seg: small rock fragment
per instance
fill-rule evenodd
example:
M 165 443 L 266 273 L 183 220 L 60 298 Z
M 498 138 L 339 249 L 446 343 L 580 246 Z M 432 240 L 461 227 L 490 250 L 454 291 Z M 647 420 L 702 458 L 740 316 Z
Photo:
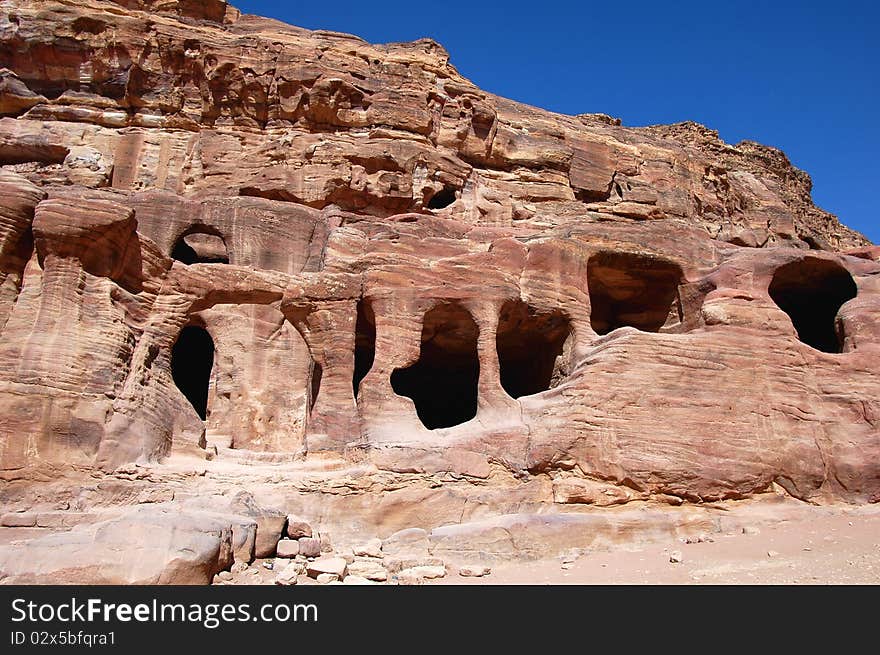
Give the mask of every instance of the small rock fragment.
M 277 544 L 282 535 L 283 530 L 286 519 L 285 515 L 277 515 L 268 512 L 254 517 L 257 525 L 254 548 L 254 558 L 260 558 L 271 557 L 275 552 Z
M 355 556 L 364 556 L 378 558 L 383 557 L 382 548 L 382 541 L 376 538 L 370 540 L 364 544 L 354 547 L 353 551 Z
M 424 577 L 409 573 L 406 568 L 394 577 L 393 582 L 402 586 L 407 586 L 420 585 L 424 583 Z
M 335 574 L 327 573 L 321 573 L 317 575 L 316 579 L 319 584 L 327 584 L 339 581 L 339 576 Z
M 422 557 L 418 558 L 399 559 L 395 558 L 385 558 L 382 563 L 389 572 L 394 573 L 401 571 L 408 568 L 412 568 L 418 566 L 445 566 L 444 560 L 436 557 Z
M 275 584 L 279 585 L 288 586 L 296 584 L 298 576 L 303 573 L 303 565 L 297 562 L 290 562 L 275 577 Z
M 318 557 L 321 553 L 321 543 L 319 539 L 309 537 L 299 538 L 298 543 L 299 553 L 306 557 Z
M 562 558 L 562 563 L 573 563 L 583 554 L 581 550 L 576 548 L 572 548 L 565 552 Z
M 287 536 L 291 539 L 298 539 L 302 537 L 312 537 L 313 535 L 311 525 L 302 518 L 295 515 L 287 515 L 287 526 L 286 530 Z
M 336 551 L 336 556 L 342 557 L 349 565 L 355 560 L 355 555 L 352 549 L 348 548 L 343 548 Z
M 290 539 L 281 539 L 278 543 L 276 553 L 277 557 L 291 559 L 296 557 L 300 551 L 300 545 L 298 541 Z
M 669 558 L 670 563 L 683 563 L 683 556 L 681 552 L 676 550 L 671 552 Z
M 379 562 L 366 560 L 356 560 L 349 564 L 348 569 L 349 574 L 375 581 L 383 581 L 387 580 L 388 572 Z
M 347 565 L 344 559 L 339 557 L 320 557 L 307 565 L 306 569 L 309 576 L 315 578 L 324 573 L 335 575 L 339 579 L 343 579 L 347 569 Z
M 483 577 L 489 575 L 491 571 L 490 567 L 479 565 L 464 565 L 459 568 L 459 575 L 463 577 Z
M 401 570 L 399 576 L 400 578 L 409 577 L 416 577 L 424 579 L 433 579 L 445 577 L 447 572 L 445 566 L 417 566 Z
M 347 575 L 344 580 L 342 584 L 351 585 L 365 585 L 376 584 L 363 577 L 354 575 Z

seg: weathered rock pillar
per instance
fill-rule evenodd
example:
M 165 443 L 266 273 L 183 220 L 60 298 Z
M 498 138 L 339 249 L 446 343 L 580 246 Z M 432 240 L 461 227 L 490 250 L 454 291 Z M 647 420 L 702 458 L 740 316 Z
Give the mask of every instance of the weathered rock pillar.
M 288 317 L 304 338 L 314 361 L 311 384 L 312 392 L 312 405 L 306 430 L 306 447 L 308 451 L 331 450 L 342 450 L 347 444 L 360 441 L 360 429 L 352 389 L 352 381 L 354 373 L 354 336 L 356 317 L 356 300 L 326 302 L 307 307 L 295 307 L 287 310 Z M 320 380 L 315 378 L 320 370 Z

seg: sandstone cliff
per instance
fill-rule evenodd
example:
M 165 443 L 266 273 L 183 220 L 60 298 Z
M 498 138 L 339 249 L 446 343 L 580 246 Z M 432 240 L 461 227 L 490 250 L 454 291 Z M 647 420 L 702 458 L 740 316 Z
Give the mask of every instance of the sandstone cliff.
M 562 116 L 486 94 L 456 72 L 443 48 L 431 40 L 375 46 L 350 35 L 305 30 L 240 13 L 222 1 L 126 0 L 3 0 L 0 11 L 0 462 L 7 472 L 59 465 L 112 470 L 125 463 L 165 461 L 175 455 L 223 457 L 237 451 L 284 459 L 332 453 L 399 474 L 447 472 L 479 481 L 499 474 L 550 481 L 555 504 L 604 504 L 654 498 L 696 501 L 746 497 L 778 485 L 800 500 L 880 500 L 880 251 L 810 202 L 810 179 L 777 150 L 749 142 L 730 146 L 696 123 L 631 129 L 604 115 Z

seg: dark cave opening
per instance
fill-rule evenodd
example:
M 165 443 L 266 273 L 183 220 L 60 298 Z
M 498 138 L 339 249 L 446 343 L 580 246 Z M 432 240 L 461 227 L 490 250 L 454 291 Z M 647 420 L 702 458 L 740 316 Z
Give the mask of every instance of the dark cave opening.
M 317 398 L 319 393 L 323 374 L 323 367 L 317 362 L 313 360 L 310 376 L 309 395 L 309 413 L 313 410 Z
M 192 264 L 197 262 L 198 257 L 194 249 L 192 248 L 181 238 L 175 245 L 171 253 L 172 258 L 185 264 Z
M 683 278 L 681 267 L 673 262 L 647 255 L 616 252 L 600 252 L 591 256 L 588 265 L 588 284 L 591 303 L 591 325 L 598 334 L 606 334 L 620 327 L 629 326 L 648 332 L 658 332 L 677 309 L 678 287 Z
M 209 228 L 195 228 L 188 231 L 178 238 L 171 251 L 171 257 L 176 260 L 188 265 L 198 263 L 229 263 L 229 256 L 225 241 L 217 232 Z
M 210 383 L 214 360 L 214 343 L 209 333 L 201 326 L 186 326 L 181 332 L 172 349 L 171 367 L 173 380 L 178 388 L 189 401 L 201 419 L 206 421 Z
M 479 330 L 470 313 L 457 303 L 441 303 L 426 313 L 423 320 L 419 361 L 407 368 L 395 370 L 391 376 L 391 384 L 395 394 L 412 398 L 421 422 L 430 430 L 458 425 L 475 417 L 477 411 L 479 368 L 477 345 Z
M 456 191 L 453 187 L 444 186 L 444 188 L 432 196 L 428 202 L 427 207 L 436 210 L 445 208 L 455 202 L 456 198 Z
M 556 386 L 561 378 L 568 374 L 568 362 L 558 359 L 563 353 L 565 344 L 572 331 L 568 317 L 562 311 L 540 312 L 520 301 L 508 301 L 501 308 L 496 340 L 499 363 L 501 384 L 507 394 L 514 398 L 540 393 Z
M 788 263 L 778 268 L 774 274 L 768 289 L 769 294 L 773 300 L 790 318 L 800 340 L 815 349 L 829 353 L 840 353 L 842 344 L 836 328 L 836 316 L 842 304 L 856 296 L 857 288 L 852 276 L 840 265 L 832 261 L 811 257 Z
M 357 315 L 355 331 L 355 355 L 353 381 L 353 392 L 356 398 L 361 382 L 371 369 L 375 358 L 375 343 L 376 337 L 375 316 L 370 302 L 362 298 L 357 304 Z

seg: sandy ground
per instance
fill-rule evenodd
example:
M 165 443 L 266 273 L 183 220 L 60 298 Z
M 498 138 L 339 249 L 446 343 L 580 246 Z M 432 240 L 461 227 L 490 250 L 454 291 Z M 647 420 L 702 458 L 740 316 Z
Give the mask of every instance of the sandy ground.
M 609 539 L 593 539 L 599 535 L 585 534 L 582 543 L 614 543 L 610 550 L 568 550 L 569 556 L 537 561 L 479 561 L 457 562 L 444 556 L 449 574 L 441 580 L 425 580 L 425 584 L 850 584 L 880 584 L 880 503 L 860 506 L 841 504 L 815 506 L 790 498 L 781 489 L 752 499 L 676 507 L 664 504 L 630 503 L 626 507 L 589 510 L 608 514 L 609 520 L 619 513 L 647 511 L 644 535 L 628 531 L 621 517 L 605 526 Z M 250 463 L 223 466 L 220 481 L 225 486 L 237 484 L 244 488 L 274 488 L 298 473 L 306 491 L 314 491 L 304 480 L 310 475 L 325 481 L 330 470 L 324 462 L 285 468 Z M 183 469 L 177 480 L 174 469 L 162 467 L 159 482 L 137 482 L 161 489 L 163 483 L 185 495 L 211 492 L 214 478 Z M 260 560 L 223 582 L 227 584 L 274 584 L 277 573 Z M 0 528 L 0 545 L 47 534 L 52 529 Z M 490 565 L 492 574 L 481 578 L 460 577 L 457 565 L 466 563 Z M 693 518 L 701 516 L 700 529 L 716 530 L 707 534 L 690 535 L 689 543 L 665 535 L 686 533 Z M 98 505 L 92 509 L 109 517 L 128 505 Z M 550 544 L 560 546 L 551 553 L 565 549 L 558 532 L 546 535 Z M 356 545 L 334 535 L 333 543 L 342 549 Z M 338 477 L 348 480 L 348 469 L 339 468 Z M 208 491 L 199 486 L 204 481 Z M 619 534 L 619 541 L 609 538 Z
M 622 545 L 612 550 L 586 552 L 578 556 L 536 561 L 497 563 L 491 566 L 492 574 L 479 578 L 460 577 L 456 563 L 448 562 L 449 573 L 444 579 L 427 580 L 422 584 L 463 585 L 477 584 L 590 585 L 783 584 L 835 585 L 852 584 L 880 584 L 880 506 L 862 506 L 815 507 L 789 501 L 782 503 L 753 503 L 733 504 L 725 531 L 700 536 L 712 541 L 677 541 L 640 545 Z M 239 584 L 272 584 L 272 573 L 255 566 L 248 570 Z M 670 562 L 674 553 L 681 562 Z M 305 584 L 315 584 L 312 580 L 304 579 Z
M 455 574 L 437 582 L 441 584 L 830 584 L 880 584 L 880 511 L 843 510 L 834 514 L 825 514 L 749 529 L 758 534 L 745 534 L 741 531 L 710 535 L 712 542 L 686 544 L 682 542 L 647 545 L 635 551 L 590 552 L 568 564 L 560 560 L 494 565 L 491 575 L 482 578 L 463 578 Z M 670 563 L 670 557 L 676 550 L 683 556 L 680 563 Z

